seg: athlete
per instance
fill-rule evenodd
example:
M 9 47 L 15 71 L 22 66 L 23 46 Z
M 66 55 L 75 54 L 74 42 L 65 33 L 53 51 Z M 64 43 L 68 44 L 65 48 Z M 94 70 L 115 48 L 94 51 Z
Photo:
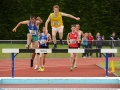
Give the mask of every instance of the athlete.
M 76 31 L 76 26 L 75 25 L 71 25 L 71 30 L 73 30 L 69 33 L 68 33 L 67 37 L 67 41 L 69 48 L 76 48 L 77 49 L 78 48 L 78 44 L 79 38 L 78 33 Z M 74 66 L 75 62 L 78 58 L 78 53 L 70 53 L 70 59 L 71 65 L 70 70 L 73 71 L 74 70 Z
M 53 42 L 52 41 L 51 36 L 48 32 L 49 31 L 45 29 L 46 31 L 46 32 L 48 39 L 47 45 L 49 49 L 49 43 Z M 46 57 L 47 54 L 44 54 L 43 57 L 43 67 L 45 65 L 45 61 Z
M 32 57 L 30 61 L 30 65 L 31 69 L 33 66 L 33 61 L 34 59 L 36 54 L 34 53 L 32 53 Z M 41 18 L 39 17 L 37 17 L 36 20 L 40 20 L 38 21 L 43 22 Z M 38 37 L 39 35 L 40 31 L 39 29 L 38 31 Z M 35 69 L 37 69 L 37 66 L 35 64 Z M 38 61 L 34 61 L 36 64 L 37 62 Z M 39 28 L 39 27 L 38 25 L 38 30 Z M 31 46 L 32 48 L 32 43 Z M 35 60 L 36 60 L 36 59 L 35 58 Z
M 49 47 L 48 43 L 52 42 L 51 41 L 51 37 L 49 33 L 48 35 L 47 29 L 46 31 L 45 27 L 43 27 L 43 33 L 40 33 L 39 40 L 39 48 L 40 48 L 44 49 L 42 48 L 46 49 L 44 48 L 48 49 Z M 36 56 L 39 61 L 39 66 L 38 71 L 44 71 L 44 67 L 46 55 L 48 53 L 44 53 L 44 56 L 43 53 L 39 53 L 41 54 L 36 54 Z M 43 57 L 44 57 L 44 58 L 43 59 Z
M 80 20 L 79 16 L 78 18 L 73 16 L 72 15 L 61 12 L 59 12 L 59 6 L 58 5 L 54 5 L 53 8 L 53 13 L 51 13 L 46 21 L 45 26 L 46 30 L 48 27 L 48 23 L 51 22 L 52 32 L 52 37 L 54 45 L 53 49 L 57 48 L 56 39 L 56 35 L 58 31 L 61 45 L 63 45 L 63 40 L 62 42 L 63 35 L 63 31 L 64 27 L 62 19 L 62 16 L 64 16 L 72 18 L 76 20 Z
M 84 34 L 83 31 L 80 30 L 80 25 L 78 24 L 76 24 L 76 32 L 78 33 L 80 40 L 78 43 L 78 46 L 80 49 L 81 39 Z
M 78 34 L 79 39 L 78 44 L 78 48 L 80 48 L 81 42 L 81 38 L 82 38 L 84 34 L 83 31 L 80 30 L 80 25 L 78 24 L 76 24 L 76 31 Z M 75 61 L 74 68 L 77 68 L 77 58 Z
M 27 37 L 27 41 L 26 48 L 29 48 L 30 42 L 32 47 L 30 48 L 34 49 L 37 48 L 38 42 L 38 32 L 39 26 L 42 22 L 42 19 L 39 17 L 38 16 L 36 21 L 35 18 L 35 16 L 31 15 L 30 18 L 30 20 L 23 21 L 19 22 L 16 26 L 16 27 L 11 31 L 16 32 L 17 28 L 21 25 L 24 24 L 28 25 L 29 34 L 28 32 Z M 33 59 L 35 55 L 35 52 L 34 54 L 33 52 L 32 57 L 30 64 L 30 67 L 33 67 Z

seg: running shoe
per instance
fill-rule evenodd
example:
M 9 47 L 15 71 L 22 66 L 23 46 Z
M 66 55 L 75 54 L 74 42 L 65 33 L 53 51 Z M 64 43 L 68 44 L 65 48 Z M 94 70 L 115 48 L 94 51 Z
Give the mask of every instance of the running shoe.
M 42 71 L 44 71 L 44 67 L 42 65 L 41 70 Z
M 44 67 L 39 67 L 38 70 L 38 72 L 44 71 Z
M 26 49 L 29 49 L 29 45 L 25 44 L 27 45 L 25 45 Z
M 57 47 L 57 45 L 54 45 L 53 49 L 56 49 Z
M 37 65 L 35 65 L 34 69 L 36 69 L 34 70 L 38 69 Z
M 64 43 L 61 39 L 60 42 L 62 46 Z
M 77 68 L 77 65 L 75 63 L 74 68 Z

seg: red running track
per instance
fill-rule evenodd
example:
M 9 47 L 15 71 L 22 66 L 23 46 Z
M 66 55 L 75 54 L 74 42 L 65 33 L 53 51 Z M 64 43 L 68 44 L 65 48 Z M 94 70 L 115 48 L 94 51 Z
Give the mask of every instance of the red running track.
M 73 70 L 75 71 L 70 71 L 70 63 L 69 58 L 56 58 L 52 59 L 54 58 L 48 59 L 50 58 L 46 59 L 45 70 L 44 72 L 39 72 L 36 70 L 33 69 L 35 68 L 31 68 L 29 67 L 30 61 L 31 60 L 15 60 L 15 77 L 105 77 L 105 70 L 104 70 L 96 65 L 97 64 L 101 62 L 104 62 L 105 60 L 105 58 L 79 58 L 77 64 L 78 67 L 75 69 Z M 0 77 L 11 77 L 11 60 L 0 60 Z M 116 61 L 120 60 L 120 58 L 109 58 L 109 61 L 113 60 Z M 109 72 L 109 77 L 114 77 L 114 75 L 110 73 Z

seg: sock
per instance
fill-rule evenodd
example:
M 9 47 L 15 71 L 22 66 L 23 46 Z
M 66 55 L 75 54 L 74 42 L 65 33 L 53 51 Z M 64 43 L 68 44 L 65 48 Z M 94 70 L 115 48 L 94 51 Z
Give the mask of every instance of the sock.
M 60 42 L 62 42 L 62 39 L 60 39 Z
M 30 67 L 33 67 L 33 60 L 31 58 Z
M 55 43 L 54 46 L 57 46 Z
M 78 47 L 80 47 L 80 43 L 78 43 Z

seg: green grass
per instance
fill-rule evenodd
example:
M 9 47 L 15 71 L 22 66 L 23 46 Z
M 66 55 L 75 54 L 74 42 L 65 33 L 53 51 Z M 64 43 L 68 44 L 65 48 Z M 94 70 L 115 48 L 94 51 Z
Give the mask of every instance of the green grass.
M 120 76 L 120 72 L 114 72 L 119 76 Z
M 0 59 L 4 59 L 12 57 L 11 56 L 11 54 L 3 54 L 2 52 L 2 48 L 25 48 L 25 44 L 0 44 Z M 69 56 L 69 54 L 67 53 L 55 53 L 57 54 L 53 53 L 51 53 L 47 55 L 47 58 L 68 58 Z M 19 53 L 16 58 L 30 58 L 31 57 L 31 53 Z M 58 45 L 58 48 L 68 48 L 68 46 L 66 45 L 60 46 L 62 45 Z M 117 52 L 116 56 L 120 56 L 120 47 L 116 48 L 118 49 L 118 54 Z M 96 57 L 96 55 L 94 52 L 93 57 Z M 52 46 L 54 45 L 50 45 L 50 48 L 54 47 Z M 80 53 L 79 56 L 80 57 L 83 55 Z M 102 47 L 105 48 L 110 48 L 108 47 Z M 95 48 L 94 46 L 93 48 Z
M 120 61 L 114 61 L 114 68 L 116 69 L 120 69 Z M 99 65 L 103 67 L 104 69 L 105 67 L 105 62 L 101 62 Z M 115 70 L 115 73 L 120 76 L 120 71 Z M 111 62 L 108 63 L 109 69 L 111 69 Z
M 116 69 L 120 69 L 120 61 L 114 61 L 115 70 Z M 102 62 L 98 65 L 102 65 L 100 66 L 105 67 L 105 62 Z M 109 69 L 111 68 L 111 62 L 108 63 Z

